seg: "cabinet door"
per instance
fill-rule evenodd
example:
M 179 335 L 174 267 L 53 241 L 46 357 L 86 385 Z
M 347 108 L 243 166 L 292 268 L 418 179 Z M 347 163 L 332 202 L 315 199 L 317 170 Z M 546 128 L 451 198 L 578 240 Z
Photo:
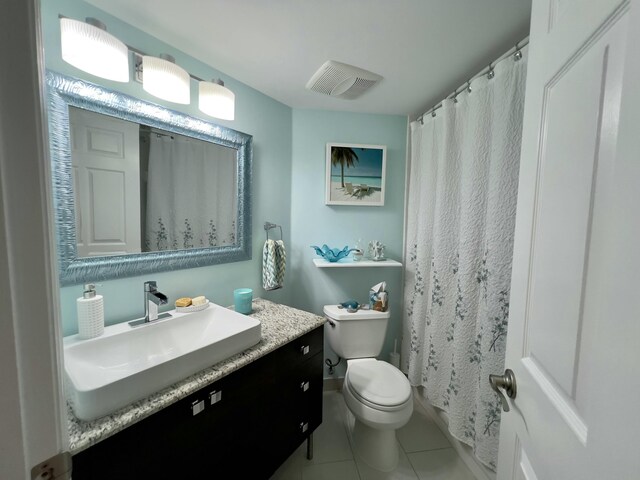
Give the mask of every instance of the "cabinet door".
M 311 358 L 316 354 L 322 351 L 323 347 L 323 327 L 319 327 L 304 335 L 291 341 L 278 350 L 282 356 L 281 360 L 290 366 L 300 365 L 303 362 Z
M 232 389 L 226 389 L 227 378 L 222 380 L 164 409 L 73 457 L 73 480 L 89 479 L 94 480 L 119 480 L 151 478 L 165 479 L 193 478 L 208 471 L 211 465 L 226 461 L 230 451 L 237 445 L 228 438 L 234 435 L 229 426 L 237 411 L 245 407 L 248 402 L 243 395 L 235 395 Z M 216 389 L 226 393 L 226 398 L 212 406 L 209 402 L 208 394 Z M 202 412 L 194 415 L 193 404 L 203 400 L 205 407 Z

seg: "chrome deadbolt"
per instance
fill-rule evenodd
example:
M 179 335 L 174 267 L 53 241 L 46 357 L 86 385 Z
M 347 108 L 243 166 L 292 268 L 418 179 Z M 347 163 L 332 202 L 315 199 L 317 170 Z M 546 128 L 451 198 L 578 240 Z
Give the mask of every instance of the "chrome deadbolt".
M 501 401 L 503 411 L 508 412 L 510 409 L 508 402 L 506 398 L 500 389 L 504 389 L 504 390 L 508 397 L 512 399 L 516 397 L 517 389 L 515 374 L 512 370 L 506 368 L 504 375 L 489 375 L 489 381 L 493 390 L 497 393 Z

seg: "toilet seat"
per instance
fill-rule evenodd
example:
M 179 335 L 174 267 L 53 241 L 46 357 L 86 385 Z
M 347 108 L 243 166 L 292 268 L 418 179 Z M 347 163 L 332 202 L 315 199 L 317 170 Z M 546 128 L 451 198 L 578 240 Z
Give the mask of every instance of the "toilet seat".
M 382 411 L 395 411 L 405 408 L 406 404 L 411 398 L 411 389 L 409 381 L 398 369 L 386 362 L 371 358 L 353 360 L 349 361 L 347 372 L 345 376 L 345 384 L 354 397 L 367 406 Z

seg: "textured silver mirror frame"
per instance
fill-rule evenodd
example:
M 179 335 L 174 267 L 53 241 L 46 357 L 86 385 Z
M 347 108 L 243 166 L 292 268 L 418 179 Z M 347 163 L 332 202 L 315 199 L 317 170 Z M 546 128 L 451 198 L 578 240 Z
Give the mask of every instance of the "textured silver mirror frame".
M 184 269 L 247 260 L 251 260 L 251 194 L 252 136 L 198 119 L 82 80 L 47 71 L 46 78 L 48 105 L 48 124 L 57 242 L 59 277 L 61 285 L 70 285 L 172 270 Z M 214 143 L 236 149 L 238 153 L 237 171 L 238 185 L 236 244 L 231 246 L 202 248 L 87 258 L 77 258 L 77 249 L 69 121 L 69 105 Z

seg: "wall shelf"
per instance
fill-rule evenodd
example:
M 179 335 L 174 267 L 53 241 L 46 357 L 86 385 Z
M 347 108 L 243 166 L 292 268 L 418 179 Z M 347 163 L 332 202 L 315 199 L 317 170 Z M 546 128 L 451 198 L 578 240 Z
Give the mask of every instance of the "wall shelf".
M 388 259 L 384 261 L 379 261 L 365 260 L 355 261 L 351 258 L 342 259 L 337 262 L 330 262 L 321 258 L 314 258 L 313 261 L 314 265 L 319 268 L 352 268 L 375 267 L 402 267 L 402 263 L 391 259 Z

